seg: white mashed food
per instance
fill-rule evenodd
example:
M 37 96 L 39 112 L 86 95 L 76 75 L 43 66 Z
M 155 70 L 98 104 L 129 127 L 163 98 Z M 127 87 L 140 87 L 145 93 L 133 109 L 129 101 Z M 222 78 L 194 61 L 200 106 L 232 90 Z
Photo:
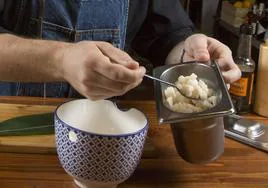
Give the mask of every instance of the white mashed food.
M 202 100 L 193 100 L 186 98 L 180 94 L 176 88 L 172 87 L 167 87 L 164 92 L 166 99 L 167 102 L 170 108 L 174 111 L 184 113 L 192 113 L 201 112 L 205 110 L 209 109 L 215 106 L 217 102 L 217 98 L 216 93 L 213 89 L 209 88 L 205 82 L 199 79 L 197 79 L 197 75 L 193 73 L 189 76 L 179 76 L 177 81 L 175 83 L 176 86 L 181 89 L 183 93 L 187 96 L 194 98 L 199 98 Z

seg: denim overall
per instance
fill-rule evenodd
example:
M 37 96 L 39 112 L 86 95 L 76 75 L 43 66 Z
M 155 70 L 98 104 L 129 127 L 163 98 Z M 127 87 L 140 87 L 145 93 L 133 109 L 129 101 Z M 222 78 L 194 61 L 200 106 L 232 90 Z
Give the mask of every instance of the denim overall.
M 45 0 L 31 0 L 31 12 L 29 24 L 25 33 L 33 38 L 41 38 L 47 40 L 54 40 L 70 42 L 78 42 L 83 40 L 102 41 L 108 42 L 121 49 L 124 49 L 126 34 L 129 0 Z M 64 97 L 80 97 L 78 93 L 67 83 L 6 83 L 0 82 L 0 95 L 19 96 L 31 96 Z

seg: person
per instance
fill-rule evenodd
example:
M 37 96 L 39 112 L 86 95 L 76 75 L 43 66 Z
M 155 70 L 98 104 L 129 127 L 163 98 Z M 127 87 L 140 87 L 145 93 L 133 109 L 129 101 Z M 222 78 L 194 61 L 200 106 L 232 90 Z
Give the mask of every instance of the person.
M 164 1 L 160 0 L 115 0 L 105 1 L 79 0 L 75 1 L 67 0 L 2 0 L 0 4 L 0 81 L 0 95 L 33 96 L 64 97 L 74 97 L 80 94 L 93 100 L 103 99 L 122 95 L 139 85 L 143 79 L 146 69 L 131 57 L 128 52 L 134 51 L 152 62 L 156 66 L 180 62 L 184 51 L 183 61 L 195 60 L 200 61 L 217 60 L 224 78 L 227 83 L 235 82 L 242 74 L 232 58 L 232 53 L 228 47 L 215 39 L 202 34 L 195 33 L 194 27 L 181 5 L 179 0 Z

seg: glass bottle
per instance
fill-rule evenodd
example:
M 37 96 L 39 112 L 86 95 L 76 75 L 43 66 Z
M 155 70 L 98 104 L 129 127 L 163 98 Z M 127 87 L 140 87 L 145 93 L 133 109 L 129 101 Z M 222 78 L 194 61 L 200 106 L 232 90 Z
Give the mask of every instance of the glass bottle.
M 253 83 L 254 79 L 255 63 L 253 59 L 251 57 L 251 43 L 253 31 L 253 29 L 252 25 L 248 24 L 243 24 L 240 28 L 240 36 L 238 48 L 236 57 L 234 59 L 235 62 L 241 70 L 242 74 L 241 78 L 237 81 L 231 84 L 230 90 L 229 90 L 233 103 L 238 114 L 246 113 L 251 111 L 252 105 L 252 101 Z
M 256 33 L 258 18 L 257 12 L 258 8 L 257 4 L 254 4 L 252 7 L 251 12 L 250 10 L 247 16 L 248 18 L 248 23 L 252 25 L 253 29 L 253 35 L 257 34 Z

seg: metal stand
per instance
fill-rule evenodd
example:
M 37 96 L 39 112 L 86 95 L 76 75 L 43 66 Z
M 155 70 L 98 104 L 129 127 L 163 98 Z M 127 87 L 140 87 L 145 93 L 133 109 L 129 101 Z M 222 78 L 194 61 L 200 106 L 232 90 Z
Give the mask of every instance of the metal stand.
M 268 126 L 260 123 L 256 121 L 244 119 L 240 116 L 236 115 L 229 115 L 224 118 L 225 135 L 236 140 L 241 142 L 252 146 L 265 151 L 268 152 Z

